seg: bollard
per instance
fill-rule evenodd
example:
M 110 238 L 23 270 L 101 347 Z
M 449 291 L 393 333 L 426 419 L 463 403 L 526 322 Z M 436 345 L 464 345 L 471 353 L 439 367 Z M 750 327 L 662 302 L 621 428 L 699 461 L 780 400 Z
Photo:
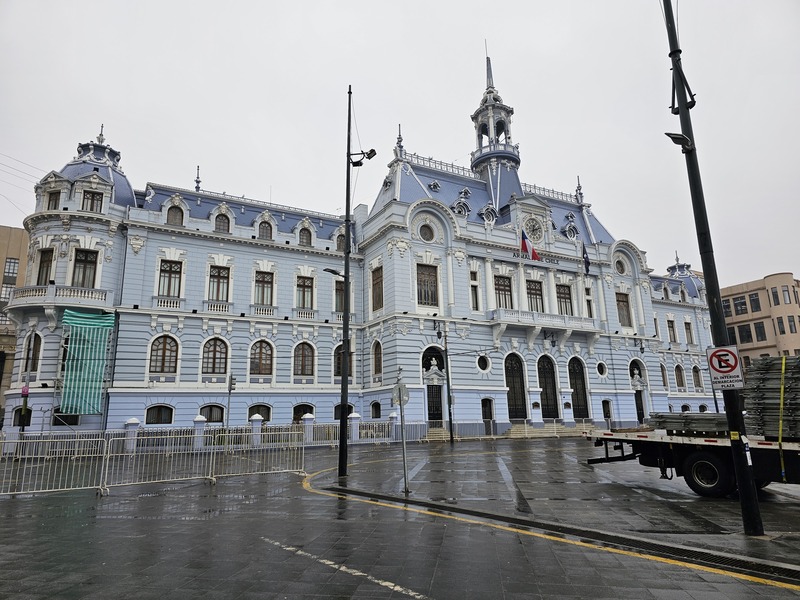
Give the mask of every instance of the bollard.
M 138 429 L 140 425 L 140 421 L 135 418 L 131 418 L 124 424 L 125 436 L 125 441 L 124 452 L 127 454 L 134 454 L 136 451 Z
M 207 419 L 201 415 L 197 415 L 193 420 L 194 426 L 194 449 L 198 450 L 204 448 L 205 444 L 204 435 Z
M 349 430 L 349 440 L 352 442 L 357 442 L 360 438 L 360 429 L 361 415 L 357 413 L 353 412 L 348 416 Z
M 261 445 L 262 439 L 262 431 L 263 417 L 259 414 L 255 414 L 250 418 L 251 428 L 251 440 L 252 446 L 257 447 Z

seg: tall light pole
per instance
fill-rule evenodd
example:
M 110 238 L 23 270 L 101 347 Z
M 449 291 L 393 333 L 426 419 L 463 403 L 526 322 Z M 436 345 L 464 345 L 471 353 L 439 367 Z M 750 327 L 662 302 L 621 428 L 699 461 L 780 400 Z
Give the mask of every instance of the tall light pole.
M 448 350 L 446 324 L 443 332 L 442 329 L 442 321 L 434 321 L 434 327 L 437 332 L 437 339 L 443 339 L 445 376 L 446 378 L 449 427 L 449 440 L 451 445 L 454 445 L 453 418 L 453 401 L 451 388 L 450 367 Z M 434 317 L 438 315 L 434 313 Z
M 666 134 L 673 142 L 681 146 L 686 162 L 696 230 L 708 302 L 712 339 L 715 346 L 726 346 L 729 342 L 721 302 L 720 291 L 702 185 L 691 119 L 689 112 L 695 102 L 683 73 L 671 0 L 663 0 L 665 18 L 670 48 L 669 56 L 672 62 L 673 88 L 673 101 L 672 112 L 680 117 L 681 134 L 670 133 Z M 725 389 L 722 393 L 729 431 L 733 462 L 739 493 L 744 528 L 747 535 L 762 536 L 764 531 L 751 467 L 748 462 L 747 449 L 745 445 L 745 426 L 738 391 Z
M 338 476 L 343 477 L 347 475 L 347 427 L 349 399 L 348 378 L 349 380 L 350 340 L 349 328 L 350 320 L 350 265 L 351 243 L 351 167 L 361 167 L 364 159 L 371 160 L 376 154 L 374 149 L 364 152 L 351 153 L 352 95 L 351 86 L 348 87 L 347 145 L 346 150 L 346 191 L 345 214 L 344 269 L 343 275 L 344 283 L 343 313 L 342 318 L 343 329 L 341 381 L 340 414 Z

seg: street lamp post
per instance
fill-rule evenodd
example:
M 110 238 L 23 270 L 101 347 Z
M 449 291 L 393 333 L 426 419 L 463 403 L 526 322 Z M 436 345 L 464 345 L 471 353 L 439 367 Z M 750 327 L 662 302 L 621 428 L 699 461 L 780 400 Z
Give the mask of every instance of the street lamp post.
M 343 274 L 344 290 L 342 324 L 343 337 L 342 344 L 341 393 L 340 401 L 338 477 L 347 476 L 347 426 L 349 399 L 348 378 L 349 380 L 350 340 L 349 328 L 350 322 L 350 270 L 351 236 L 351 168 L 363 166 L 363 159 L 371 160 L 377 153 L 372 149 L 366 152 L 351 152 L 352 96 L 351 86 L 348 86 L 347 144 L 346 149 L 346 192 L 345 215 L 344 266 Z M 325 269 L 329 272 L 336 272 L 331 269 Z
M 716 346 L 727 345 L 728 339 L 727 330 L 721 305 L 720 291 L 697 156 L 696 147 L 689 110 L 694 106 L 695 102 L 683 73 L 671 0 L 663 0 L 664 13 L 669 41 L 673 76 L 673 113 L 680 117 L 681 134 L 671 133 L 666 134 L 673 142 L 681 146 L 686 162 L 696 230 L 707 295 L 712 338 Z M 749 464 L 747 453 L 744 422 L 738 391 L 725 389 L 722 393 L 729 430 L 734 469 L 738 487 L 745 534 L 758 536 L 764 533 L 752 470 Z
M 434 321 L 434 327 L 437 332 L 437 338 L 441 340 L 443 336 L 444 361 L 447 392 L 448 415 L 449 429 L 449 440 L 451 445 L 454 444 L 453 419 L 453 401 L 451 388 L 450 367 L 448 351 L 446 324 L 443 332 L 442 321 Z M 435 313 L 433 316 L 437 316 Z

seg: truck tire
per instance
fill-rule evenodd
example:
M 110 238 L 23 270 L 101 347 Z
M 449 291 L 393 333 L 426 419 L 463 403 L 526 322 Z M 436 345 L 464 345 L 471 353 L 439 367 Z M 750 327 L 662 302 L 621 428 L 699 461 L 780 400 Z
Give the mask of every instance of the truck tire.
M 698 495 L 708 497 L 723 497 L 733 492 L 736 487 L 734 472 L 731 465 L 722 458 L 710 452 L 698 451 L 688 456 L 684 463 L 684 478 L 688 486 Z

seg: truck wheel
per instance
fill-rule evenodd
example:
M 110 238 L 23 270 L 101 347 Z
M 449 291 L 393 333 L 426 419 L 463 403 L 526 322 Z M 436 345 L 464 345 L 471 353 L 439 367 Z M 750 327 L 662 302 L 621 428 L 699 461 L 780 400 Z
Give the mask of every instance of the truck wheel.
M 754 482 L 757 490 L 760 490 L 765 488 L 770 485 L 771 482 L 768 480 L 763 480 L 755 479 Z
M 733 492 L 736 486 L 732 467 L 723 459 L 709 452 L 699 451 L 688 456 L 684 464 L 684 478 L 688 486 L 699 495 L 707 497 L 723 497 Z

